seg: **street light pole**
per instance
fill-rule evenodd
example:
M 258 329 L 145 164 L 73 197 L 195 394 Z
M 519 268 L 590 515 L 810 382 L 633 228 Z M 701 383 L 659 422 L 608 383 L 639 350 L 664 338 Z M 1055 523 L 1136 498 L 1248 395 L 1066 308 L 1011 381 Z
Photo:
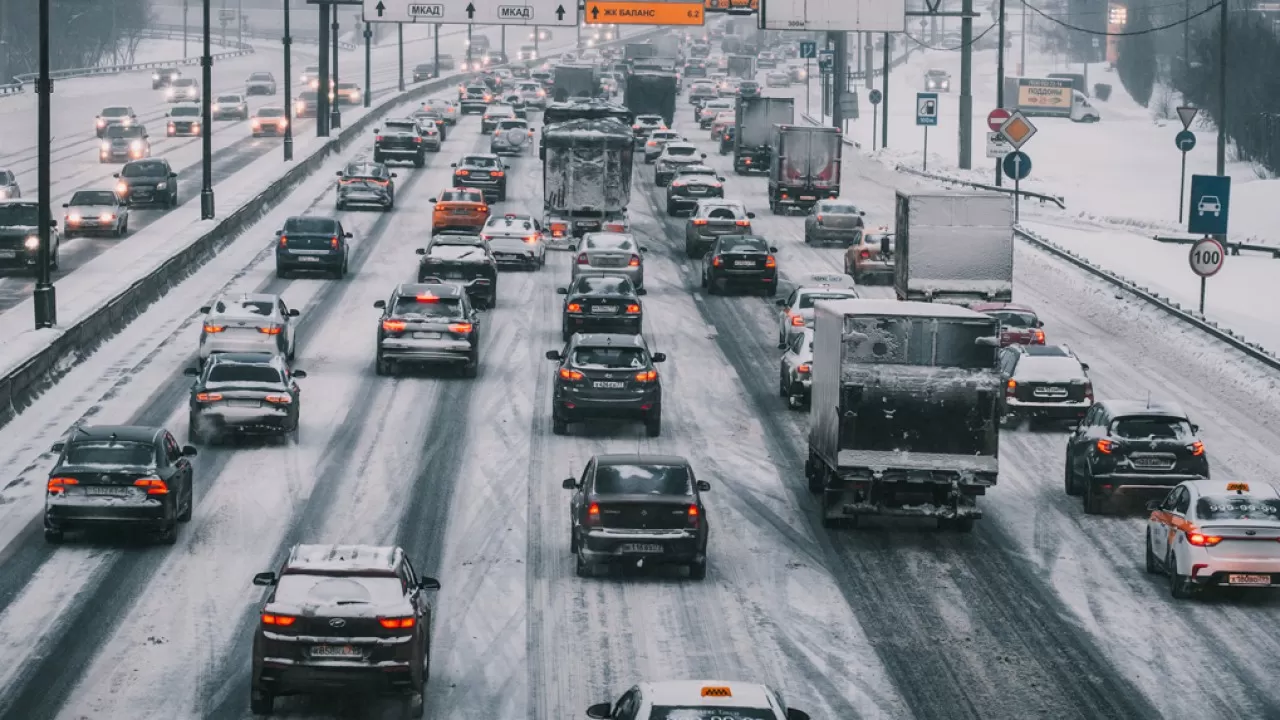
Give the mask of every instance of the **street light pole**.
M 238 43 L 239 47 L 243 48 L 244 42 L 243 32 L 244 28 L 243 0 L 237 0 Z
M 211 13 L 211 0 L 203 0 L 203 54 L 201 58 L 202 74 L 202 133 L 202 171 L 201 216 L 203 220 L 215 218 L 214 194 L 212 186 L 212 121 L 211 114 L 212 92 L 212 61 L 210 35 Z
M 188 56 L 188 0 L 183 0 L 183 56 L 185 60 Z
M 397 23 L 398 45 L 398 67 L 399 73 L 398 86 L 398 90 L 402 92 L 405 90 L 404 57 L 404 46 L 403 23 Z
M 340 98 L 336 90 L 339 80 L 339 37 L 338 6 L 335 5 L 332 9 L 331 41 L 332 45 L 332 71 L 333 99 L 330 106 L 330 128 L 341 128 Z
M 55 291 L 52 281 L 52 260 L 51 243 L 52 227 L 51 196 L 51 105 L 52 83 L 50 76 L 50 0 L 39 0 L 39 77 L 36 89 L 39 95 L 38 106 L 38 216 L 37 281 L 34 293 L 35 327 L 39 329 L 53 327 L 56 323 L 56 306 Z
M 371 24 L 366 21 L 364 24 L 364 30 L 363 34 L 365 41 L 365 85 L 363 95 L 363 106 L 367 108 L 371 106 L 371 47 L 372 35 Z
M 1221 0 L 1220 5 L 1219 80 L 1219 106 L 1216 120 L 1217 128 L 1217 142 L 1216 175 L 1225 176 L 1226 151 L 1227 137 L 1226 131 L 1227 121 L 1227 84 L 1228 80 L 1227 59 L 1229 13 L 1227 0 Z
M 293 107 L 291 69 L 291 48 L 292 40 L 290 30 L 290 0 L 283 0 L 283 9 L 284 35 L 283 39 L 284 53 L 285 133 L 283 144 L 284 160 L 290 162 L 293 158 Z
M 1005 0 L 999 0 L 998 17 L 998 25 L 999 29 L 998 36 L 997 79 L 997 108 L 1003 108 L 1005 100 L 1004 95 L 1005 61 L 1005 43 L 1006 31 Z M 1001 158 L 996 158 L 995 163 L 995 186 L 1002 186 L 1003 177 L 1002 173 Z
M 319 60 L 318 65 L 319 74 L 316 85 L 316 123 L 317 137 L 328 137 L 330 112 L 327 88 L 330 80 L 329 41 L 329 17 L 330 5 L 322 3 L 317 5 L 319 14 L 318 35 Z
M 434 27 L 432 34 L 434 43 L 434 59 L 432 67 L 432 75 L 433 79 L 440 77 L 440 51 L 439 40 L 441 25 L 437 23 Z M 469 71 L 470 53 L 470 49 L 468 45 L 466 63 Z

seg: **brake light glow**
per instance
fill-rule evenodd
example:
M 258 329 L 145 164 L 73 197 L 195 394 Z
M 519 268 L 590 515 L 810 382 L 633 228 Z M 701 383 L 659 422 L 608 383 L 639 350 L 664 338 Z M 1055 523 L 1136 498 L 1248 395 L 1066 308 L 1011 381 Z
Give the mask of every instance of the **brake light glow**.
M 407 323 L 402 320 L 384 320 L 382 323 L 382 330 L 390 332 L 402 332 L 407 328 Z
M 205 324 L 203 327 L 203 331 L 206 333 L 217 333 L 225 331 L 225 326 Z
M 807 363 L 797 366 L 797 372 L 801 374 L 810 374 L 811 366 Z
M 1016 380 L 1011 379 L 1007 381 L 1006 388 L 1006 397 L 1010 398 L 1014 397 L 1016 393 L 1017 385 L 1018 384 Z
M 502 177 L 506 174 L 505 173 L 504 171 L 491 171 L 490 174 L 491 177 Z
M 415 618 L 411 616 L 407 617 L 379 618 L 379 622 L 382 627 L 386 629 L 407 629 L 415 627 Z
M 628 305 L 626 309 L 626 314 L 639 314 L 641 311 L 641 307 L 638 303 L 634 303 Z
M 651 140 L 646 143 L 647 148 L 648 147 L 653 147 L 657 146 L 657 142 L 655 140 Z
M 766 256 L 765 267 L 768 268 L 776 268 L 777 265 L 775 257 L 771 255 Z
M 146 477 L 135 480 L 134 486 L 139 487 L 146 488 L 147 495 L 166 495 L 169 491 L 166 482 L 158 477 Z
M 215 393 L 204 392 L 196 394 L 196 398 L 198 402 L 208 403 L 221 401 L 224 396 L 220 393 Z
M 575 381 L 582 380 L 584 376 L 580 371 L 563 368 L 559 372 L 560 379 Z
M 380 135 L 376 135 L 378 136 L 375 136 L 375 141 L 378 142 L 382 142 L 384 137 Z
M 1045 344 L 1045 334 L 1043 330 L 1037 329 L 1032 331 L 1032 344 L 1043 345 Z
M 271 394 L 273 395 L 268 395 L 263 399 L 268 403 L 280 405 L 287 405 L 292 404 L 292 397 L 287 394 Z
M 656 370 L 649 370 L 636 373 L 635 378 L 636 382 L 652 382 L 657 380 L 658 375 Z
M 695 226 L 704 226 L 708 224 L 708 220 L 704 219 L 696 219 L 692 221 Z
M 587 254 L 584 252 L 579 254 L 576 260 L 577 264 L 581 265 L 585 265 L 589 264 L 589 260 Z
M 820 214 L 815 218 L 818 223 L 822 223 L 824 217 Z
M 49 494 L 62 494 L 65 490 L 66 486 L 74 485 L 78 485 L 78 480 L 74 478 L 64 477 L 56 477 L 49 479 L 47 485 L 47 490 Z
M 1221 542 L 1223 538 L 1219 536 L 1211 536 L 1196 532 L 1189 532 L 1187 535 L 1187 540 L 1189 544 L 1199 547 L 1209 547 L 1214 546 Z
M 471 322 L 460 322 L 458 323 L 452 323 L 447 327 L 451 332 L 461 334 L 467 334 L 472 332 L 473 326 Z
M 632 255 L 632 256 L 629 262 L 629 267 L 638 267 L 641 263 L 641 258 L 637 255 Z
M 281 235 L 279 239 L 279 247 L 287 247 L 287 236 Z
M 601 522 L 601 516 L 599 504 L 593 501 L 588 507 L 586 524 L 591 525 L 599 525 Z
M 279 335 L 281 332 L 281 327 L 277 325 L 272 325 L 268 326 L 263 326 L 258 328 L 259 332 L 263 334 L 274 335 Z
M 861 259 L 866 260 L 870 258 L 870 251 L 867 249 L 862 249 L 859 254 Z
M 752 159 L 748 157 L 744 159 L 744 164 L 749 165 L 752 163 Z
M 1096 444 L 1097 450 L 1104 454 L 1110 454 L 1114 451 L 1116 444 L 1114 441 L 1106 439 L 1099 439 Z
M 741 220 L 737 220 L 735 225 L 742 227 L 746 227 L 750 226 L 750 221 L 745 219 Z
M 335 250 L 339 248 L 339 240 L 336 236 L 331 238 L 331 248 Z
M 416 296 L 417 302 L 424 303 L 438 303 L 440 298 L 430 293 L 423 293 Z
M 423 138 L 420 136 L 415 136 L 413 139 L 414 143 L 419 144 L 423 143 Z
M 458 169 L 455 173 L 455 175 L 463 176 L 467 176 L 470 174 L 468 170 L 464 169 Z
M 790 324 L 794 327 L 802 327 L 805 325 L 805 321 L 803 317 L 799 315 L 792 314 L 790 317 L 791 319 Z
M 582 310 L 582 306 L 578 303 L 569 303 L 566 308 L 567 312 L 574 313 L 580 313 Z
M 1196 441 L 1191 444 L 1190 449 L 1193 456 L 1202 456 L 1205 451 L 1204 445 L 1202 441 Z
M 287 627 L 291 626 L 295 623 L 297 618 L 293 616 L 265 613 L 261 614 L 261 621 L 263 625 L 268 625 L 278 627 Z
M 723 264 L 723 258 L 718 255 L 713 257 L 712 262 L 713 267 L 721 267 Z

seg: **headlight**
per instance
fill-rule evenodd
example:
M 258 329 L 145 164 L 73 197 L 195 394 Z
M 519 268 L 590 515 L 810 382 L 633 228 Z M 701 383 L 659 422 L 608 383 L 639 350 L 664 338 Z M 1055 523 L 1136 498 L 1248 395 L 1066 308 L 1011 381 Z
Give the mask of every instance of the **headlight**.
M 79 224 L 82 220 L 82 216 L 78 213 L 68 214 L 66 220 L 68 224 Z
M 128 117 L 122 118 L 121 125 L 127 127 L 131 126 L 132 119 Z
M 108 142 L 103 142 L 101 145 L 101 150 L 104 152 L 109 152 L 111 148 L 111 144 Z
M 127 195 L 129 191 L 129 187 L 127 183 L 122 181 L 117 184 L 116 189 L 117 195 Z
M 0 188 L 0 199 L 7 198 L 8 196 L 8 192 L 9 192 L 7 188 Z
M 215 113 L 220 111 L 220 105 L 216 103 L 212 105 L 212 112 L 216 112 Z
M 114 221 L 115 215 L 111 213 L 103 213 L 98 217 L 99 221 L 104 222 L 109 222 Z
M 103 119 L 98 119 L 96 125 L 99 129 L 104 128 L 107 122 Z
M 156 189 L 158 190 L 162 190 L 167 188 L 167 182 L 161 181 L 156 184 Z
M 27 237 L 25 241 L 25 247 L 29 250 L 36 250 L 39 246 L 39 236 L 32 235 Z
M 168 88 L 166 92 L 166 96 L 170 97 L 174 96 L 175 92 L 176 91 L 172 88 Z
M 153 81 L 159 80 L 161 76 L 157 73 L 153 73 Z
M 141 141 L 136 140 L 131 143 L 131 148 L 136 151 L 139 151 L 143 149 L 143 145 Z

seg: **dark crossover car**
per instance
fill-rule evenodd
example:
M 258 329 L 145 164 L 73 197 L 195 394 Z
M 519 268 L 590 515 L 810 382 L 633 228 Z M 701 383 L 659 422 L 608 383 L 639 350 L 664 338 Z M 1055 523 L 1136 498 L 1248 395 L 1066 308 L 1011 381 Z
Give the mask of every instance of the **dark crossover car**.
M 435 68 L 434 63 L 419 63 L 412 68 L 412 82 L 421 82 L 436 77 Z
M 144 125 L 139 124 L 127 125 L 113 125 L 106 128 L 99 151 L 99 163 L 130 160 L 151 157 L 151 147 L 148 133 Z
M 111 526 L 140 528 L 158 533 L 161 543 L 174 544 L 177 538 L 177 524 L 191 520 L 193 506 L 193 469 L 189 459 L 198 453 L 192 446 L 180 447 L 170 432 L 161 428 L 137 426 L 90 426 L 76 425 L 64 440 L 52 446 L 58 457 L 49 475 L 44 514 L 44 534 L 47 542 L 61 543 L 66 532 L 84 528 Z
M 128 232 L 129 208 L 116 193 L 110 190 L 81 190 L 74 193 L 69 202 L 63 204 L 65 210 L 63 226 L 65 236 L 69 239 L 77 235 L 102 234 L 109 234 L 114 237 L 121 237 Z
M 313 272 L 330 274 L 334 279 L 342 279 L 348 272 L 349 250 L 348 241 L 352 236 L 337 219 L 319 216 L 295 216 L 286 220 L 281 230 L 276 231 L 277 240 L 275 253 L 277 277 L 284 278 L 298 272 Z
M 126 163 L 113 177 L 117 179 L 116 193 L 131 206 L 149 204 L 172 207 L 176 207 L 178 203 L 178 190 L 177 173 L 173 171 L 167 160 L 150 158 Z
M 398 285 L 387 301 L 379 300 L 373 305 L 383 311 L 379 321 L 374 369 L 379 376 L 395 373 L 401 365 L 427 365 L 446 364 L 460 367 L 463 377 L 472 378 L 477 376 L 479 361 L 479 318 L 464 290 L 457 285 L 437 282 Z
M 581 332 L 612 333 L 636 335 L 641 334 L 643 311 L 639 296 L 644 294 L 645 290 L 635 288 L 628 278 L 620 276 L 598 275 L 583 275 L 576 278 L 570 286 L 557 288 L 557 293 L 565 295 L 562 317 L 562 339 L 567 341 L 573 334 Z
M 836 199 L 827 199 L 816 202 L 805 217 L 804 240 L 805 244 L 822 243 L 839 243 L 846 246 L 857 241 L 864 231 L 864 221 L 865 211 L 861 210 L 849 201 Z
M 1017 422 L 1024 418 L 1077 422 L 1084 417 L 1094 401 L 1092 384 L 1087 372 L 1088 365 L 1080 361 L 1070 349 L 1063 346 L 1028 346 L 1016 345 L 1002 349 L 999 357 L 1000 369 L 1005 390 L 1003 402 L 1004 417 L 1010 422 Z
M 387 211 L 393 210 L 395 203 L 395 179 L 398 174 L 390 172 L 385 164 L 364 162 L 352 162 L 336 173 L 339 178 L 337 192 L 336 209 L 340 211 L 345 210 L 352 205 L 376 205 Z
M 464 114 L 473 113 L 483 113 L 493 98 L 493 92 L 486 84 L 471 84 L 460 90 L 459 97 L 460 112 Z
M 34 268 L 38 263 L 40 210 L 37 200 L 16 199 L 18 200 L 0 200 L 0 269 L 11 268 Z M 49 229 L 50 241 L 51 264 L 54 268 L 58 267 L 59 250 L 61 237 L 55 226 Z
M 1012 345 L 1045 345 L 1044 323 L 1031 308 L 1010 303 L 978 303 L 969 307 L 975 311 L 997 318 L 1000 322 L 1000 343 L 1003 348 Z
M 635 142 L 636 148 L 642 148 L 647 141 L 650 134 L 655 131 L 661 129 L 668 129 L 663 116 L 654 114 L 642 114 L 636 116 L 632 127 L 635 138 Z
M 312 118 L 316 117 L 318 110 L 318 96 L 316 90 L 306 90 L 299 93 L 295 101 L 294 114 L 297 119 Z
M 469 232 L 457 232 L 447 231 L 432 236 L 426 248 L 418 248 L 417 253 L 422 256 L 418 269 L 418 279 L 420 283 L 432 281 L 449 283 L 463 288 L 473 304 L 480 309 L 491 309 L 497 305 L 497 263 L 487 243 L 480 235 Z
M 655 184 L 659 186 L 666 186 L 674 177 L 680 168 L 695 165 L 700 165 L 706 157 L 706 153 L 700 153 L 693 143 L 680 141 L 666 143 L 661 153 L 655 162 Z
M 762 237 L 750 235 L 720 235 L 713 244 L 703 261 L 702 284 L 710 295 L 726 292 L 731 288 L 741 288 L 766 296 L 773 296 L 776 290 L 777 264 L 774 255 L 779 251 Z
M 561 351 L 548 351 L 547 358 L 558 362 L 552 408 L 553 432 L 558 435 L 567 434 L 571 423 L 592 419 L 638 419 L 644 422 L 649 438 L 661 435 L 661 384 L 655 364 L 665 362 L 666 356 L 662 353 L 650 353 L 643 335 L 601 334 L 574 334 Z
M 509 169 L 496 154 L 468 154 L 459 161 L 450 165 L 454 168 L 453 179 L 455 187 L 475 188 L 483 191 L 486 202 L 505 201 L 507 196 L 507 180 L 505 170 Z
M 423 692 L 428 679 L 432 636 L 432 609 L 425 592 L 441 589 L 435 578 L 419 576 L 402 548 L 348 545 L 294 545 L 278 573 L 266 572 L 254 575 L 253 584 L 272 588 L 261 608 L 253 642 L 250 711 L 257 715 L 271 715 L 276 696 L 328 692 L 338 689 L 374 694 L 394 694 L 406 697 L 409 717 L 422 718 L 425 712 Z
M 737 92 L 738 96 L 745 98 L 752 97 L 759 97 L 761 94 L 761 88 L 760 83 L 753 81 L 744 81 L 739 84 Z
M 95 131 L 98 138 L 103 137 L 108 127 L 119 125 L 124 126 L 131 126 L 139 121 L 133 108 L 126 106 L 105 107 L 95 119 Z
M 1204 443 L 1199 437 L 1199 427 L 1191 422 L 1183 409 L 1170 402 L 1131 400 L 1102 400 L 1093 405 L 1068 439 L 1064 480 L 1066 495 L 1082 496 L 1086 514 L 1100 514 L 1108 502 L 1130 495 L 1145 500 L 1166 495 L 1170 489 L 1184 481 L 1209 478 L 1209 465 Z
M 575 491 L 570 505 L 571 521 L 570 551 L 576 556 L 576 573 L 583 577 L 593 576 L 597 567 L 605 564 L 662 565 L 685 565 L 692 580 L 703 580 L 706 574 L 709 525 L 701 494 L 710 490 L 709 482 L 697 480 L 689 461 L 679 456 L 639 454 L 596 455 L 589 461 L 580 478 L 567 478 L 562 483 L 564 488 Z
M 167 137 L 197 137 L 201 135 L 202 129 L 201 121 L 202 117 L 200 105 L 191 103 L 185 103 L 174 106 L 167 114 Z
M 726 179 L 709 166 L 700 163 L 678 167 L 671 181 L 667 184 L 666 197 L 666 211 L 669 216 L 673 216 L 696 209 L 699 201 L 705 198 L 724 198 L 723 184 Z
M 736 136 L 736 124 L 728 124 L 723 129 L 717 138 L 718 142 L 718 151 L 720 155 L 726 155 L 733 152 Z
M 152 78 L 152 86 L 153 90 L 172 85 L 173 82 L 181 77 L 181 72 L 176 68 L 159 68 L 153 71 Z
M 412 162 L 415 167 L 420 168 L 425 167 L 426 147 L 416 122 L 412 119 L 386 120 L 381 128 L 374 129 L 375 141 L 373 159 L 376 164 L 392 161 Z
M 754 213 L 748 212 L 740 201 L 718 199 L 700 199 L 686 225 L 685 250 L 686 256 L 690 258 L 702 257 L 714 244 L 717 238 L 723 235 L 746 235 L 751 233 L 751 220 L 755 217 Z
M 307 377 L 304 371 L 291 369 L 283 355 L 271 353 L 246 353 L 215 353 L 200 367 L 188 367 L 183 373 L 196 378 L 190 390 L 189 407 L 189 440 L 195 444 L 215 444 L 230 436 L 261 435 L 279 437 L 296 436 L 299 424 L 300 404 L 300 390 L 294 380 Z

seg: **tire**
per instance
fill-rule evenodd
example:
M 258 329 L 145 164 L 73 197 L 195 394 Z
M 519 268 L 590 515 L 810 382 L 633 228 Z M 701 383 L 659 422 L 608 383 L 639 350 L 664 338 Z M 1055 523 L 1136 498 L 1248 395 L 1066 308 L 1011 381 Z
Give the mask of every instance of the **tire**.
M 686 257 L 692 259 L 696 257 L 695 250 L 692 244 L 686 240 L 685 247 L 685 251 Z
M 1080 496 L 1082 492 L 1072 467 L 1070 457 L 1068 454 L 1064 472 L 1064 491 L 1067 496 L 1076 497 Z
M 393 375 L 391 362 L 383 358 L 381 353 L 377 352 L 375 359 L 375 374 L 378 376 L 384 376 Z
M 281 266 L 277 266 L 275 273 L 277 278 L 284 279 L 288 277 L 288 271 Z
M 44 533 L 44 537 L 47 544 L 56 545 L 62 544 L 65 540 L 64 531 L 59 529 L 53 529 L 45 528 Z
M 346 211 L 346 203 L 340 200 L 335 203 L 335 209 L 338 211 Z
M 806 232 L 804 236 L 804 243 L 807 245 L 813 244 L 813 242 L 810 234 Z
M 505 188 L 498 193 L 498 202 L 505 202 L 507 199 L 507 193 Z
M 164 545 L 174 545 L 177 541 L 177 528 L 176 522 L 163 528 L 159 533 L 157 538 L 160 543 Z
M 190 488 L 191 492 L 189 494 L 188 500 L 182 511 L 178 516 L 178 521 L 184 523 L 188 522 L 192 519 L 194 502 L 194 489 Z
M 419 155 L 414 158 L 413 163 L 414 167 L 420 169 L 425 167 L 425 155 Z
M 662 425 L 660 412 L 657 412 L 646 418 L 645 424 L 646 428 L 646 433 L 648 437 L 659 437 L 661 434 L 661 429 Z
M 707 562 L 705 558 L 703 560 L 692 563 L 690 563 L 688 567 L 689 571 L 689 576 L 691 580 L 700 581 L 706 578 Z
M 479 360 L 478 359 L 474 361 L 470 361 L 463 366 L 461 374 L 463 378 L 469 379 L 473 379 L 477 377 Z
M 382 154 L 376 151 L 374 153 L 374 163 L 382 163 L 384 160 Z
M 408 706 L 408 714 L 410 718 L 422 718 L 425 714 L 425 704 L 423 694 L 419 689 L 411 692 L 406 701 Z
M 575 570 L 578 577 L 588 578 L 594 576 L 594 568 L 585 560 L 580 552 L 576 556 Z
M 675 217 L 677 214 L 677 212 L 674 205 L 668 200 L 666 204 L 666 214 L 670 217 Z
M 69 230 L 64 232 L 64 237 L 69 240 L 74 239 L 75 235 L 74 231 Z M 118 233 L 116 236 L 118 237 Z
M 1181 575 L 1177 572 L 1176 557 L 1171 549 L 1166 562 L 1166 571 L 1169 577 L 1170 593 L 1174 599 L 1182 600 L 1191 599 L 1195 593 L 1189 576 Z
M 274 695 L 266 691 L 251 690 L 250 703 L 251 712 L 255 715 L 269 715 L 273 713 L 274 707 Z
M 1145 571 L 1149 574 L 1157 574 L 1160 570 L 1152 549 L 1150 533 L 1149 531 L 1146 532 L 1145 553 Z
M 552 426 L 553 434 L 563 436 L 568 434 L 568 423 L 566 420 L 559 418 L 553 416 L 553 422 Z
M 958 518 L 952 518 L 948 524 L 950 529 L 960 533 L 967 533 L 971 532 L 974 526 L 974 519 L 971 517 L 962 517 Z
M 1089 515 L 1097 515 L 1102 513 L 1102 501 L 1097 495 L 1093 484 L 1091 480 L 1086 482 L 1082 491 L 1084 512 Z
M 787 398 L 789 393 L 785 370 L 784 368 L 780 369 L 779 382 L 779 393 L 780 397 Z
M 707 276 L 704 281 L 707 295 L 717 295 L 722 294 L 720 289 L 715 279 Z

